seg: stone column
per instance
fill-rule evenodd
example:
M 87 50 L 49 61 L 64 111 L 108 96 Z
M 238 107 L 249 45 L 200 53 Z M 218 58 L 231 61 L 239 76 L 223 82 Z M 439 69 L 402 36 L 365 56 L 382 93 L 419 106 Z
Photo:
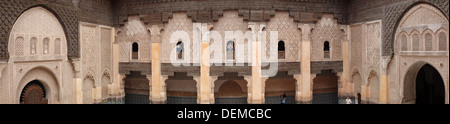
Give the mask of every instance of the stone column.
M 391 60 L 390 56 L 385 56 L 387 57 L 382 57 L 382 61 L 381 65 L 382 67 L 381 74 L 380 91 L 380 95 L 379 103 L 381 104 L 385 104 L 389 103 L 389 96 L 390 78 L 388 74 L 388 65 Z
M 309 24 L 299 24 L 299 27 L 302 31 L 301 51 L 301 75 L 302 90 L 301 88 L 302 94 L 301 103 L 311 103 L 312 97 L 312 92 L 308 92 L 308 91 L 312 91 L 312 86 L 311 68 L 310 66 L 311 62 L 310 58 L 311 48 L 311 38 L 310 33 L 311 35 L 311 30 L 313 29 L 313 25 Z

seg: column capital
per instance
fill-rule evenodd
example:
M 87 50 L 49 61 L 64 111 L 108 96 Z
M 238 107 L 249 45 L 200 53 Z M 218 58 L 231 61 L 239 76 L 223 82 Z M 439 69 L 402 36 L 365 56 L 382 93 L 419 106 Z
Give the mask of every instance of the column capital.
M 345 81 L 342 81 L 346 78 L 343 77 L 343 72 L 337 72 L 336 76 L 338 77 L 338 81 L 337 79 L 338 84 L 338 88 L 343 88 L 343 82 Z
M 210 42 L 210 31 L 213 27 L 213 25 L 211 24 L 205 23 L 201 23 L 201 28 L 200 26 L 202 37 L 201 42 Z
M 154 43 L 160 43 L 161 41 L 161 32 L 163 29 L 163 25 L 153 25 L 146 29 L 149 31 L 150 31 L 151 38 L 151 42 Z
M 381 73 L 383 74 L 387 74 L 388 66 L 391 61 L 391 56 L 382 56 L 382 64 L 381 62 L 382 69 Z
M 310 74 L 311 79 L 312 79 L 316 78 L 317 74 L 313 73 Z
M 248 81 L 246 82 L 251 82 L 252 80 L 252 76 L 244 76 L 244 80 Z
M 301 76 L 303 75 L 299 74 L 295 74 L 294 73 L 293 78 L 297 80 L 301 80 Z
M 348 42 L 350 38 L 350 34 L 349 36 L 350 33 L 349 32 L 350 28 L 349 30 L 350 26 L 348 25 L 340 25 L 340 30 L 343 31 L 344 38 L 343 42 Z
M 266 24 L 263 22 L 248 22 L 248 29 L 249 29 L 254 33 L 262 31 L 264 28 L 265 30 Z
M 311 33 L 312 29 L 316 28 L 315 27 L 315 24 L 298 24 L 298 28 L 302 30 L 302 34 L 305 35 L 309 35 Z
M 151 81 L 152 79 L 152 75 L 146 75 L 146 78 Z
M 69 59 L 70 65 L 71 63 L 74 74 L 74 78 L 82 78 L 81 73 L 81 63 L 80 59 L 71 59 L 70 61 Z

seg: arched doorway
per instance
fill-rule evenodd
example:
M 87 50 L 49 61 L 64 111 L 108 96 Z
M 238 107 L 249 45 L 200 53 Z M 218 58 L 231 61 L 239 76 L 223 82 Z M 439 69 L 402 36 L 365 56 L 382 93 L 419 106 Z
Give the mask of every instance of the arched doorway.
M 198 97 L 197 90 L 197 83 L 193 78 L 193 76 L 187 76 L 189 75 L 185 72 L 174 72 L 174 76 L 169 76 L 167 80 L 166 81 L 167 103 L 168 104 L 197 104 L 197 95 Z
M 337 77 L 335 73 L 332 72 L 332 70 L 323 70 L 325 71 L 321 71 L 321 73 L 316 75 L 316 78 L 314 78 L 313 83 L 313 98 L 312 103 L 315 104 L 338 104 L 338 81 L 339 77 Z
M 286 101 L 285 99 L 286 104 L 294 104 L 296 103 L 295 99 L 296 89 L 296 79 L 294 79 L 292 75 L 288 75 L 288 74 L 287 70 L 283 72 L 278 72 L 276 76 L 272 77 L 265 81 L 265 90 L 264 88 L 265 96 L 265 104 L 281 104 L 282 99 L 280 98 L 284 95 L 286 95 Z
M 141 74 L 141 72 L 136 72 L 132 71 L 125 79 L 125 104 L 148 104 L 150 103 L 149 96 L 150 93 L 149 88 L 149 81 L 146 77 L 146 76 Z
M 32 80 L 34 81 L 29 82 L 23 89 L 20 96 L 20 104 L 48 104 L 48 99 L 47 101 L 46 96 L 45 89 L 41 82 L 37 80 Z
M 247 93 L 244 92 L 241 86 L 242 85 L 237 82 L 232 80 L 229 80 L 220 85 L 218 86 L 220 86 L 218 90 L 220 92 L 216 93 L 215 94 L 215 103 L 218 104 L 247 104 Z
M 445 87 L 443 79 L 438 71 L 432 65 L 422 62 L 418 62 L 410 67 L 406 74 L 404 78 L 403 91 L 403 96 L 402 103 L 407 104 L 445 104 Z
M 416 77 L 416 88 L 415 93 L 416 91 L 416 96 L 415 103 L 418 104 L 445 104 L 445 88 L 443 80 L 439 73 L 435 68 L 428 64 L 422 66 L 418 73 Z

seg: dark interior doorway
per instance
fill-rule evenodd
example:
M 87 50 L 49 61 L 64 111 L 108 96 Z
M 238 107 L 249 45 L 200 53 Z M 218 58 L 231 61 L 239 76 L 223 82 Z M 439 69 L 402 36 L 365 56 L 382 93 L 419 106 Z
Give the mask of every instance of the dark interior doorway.
M 443 80 L 439 73 L 435 68 L 428 64 L 425 64 L 419 71 L 416 78 L 416 104 L 445 104 L 445 88 Z

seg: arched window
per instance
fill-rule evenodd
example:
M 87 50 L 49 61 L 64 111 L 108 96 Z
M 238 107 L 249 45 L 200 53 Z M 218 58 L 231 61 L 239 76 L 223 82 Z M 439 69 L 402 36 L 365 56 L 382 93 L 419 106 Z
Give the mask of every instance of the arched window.
M 233 41 L 228 41 L 227 43 L 226 50 L 227 60 L 234 60 L 235 58 L 235 46 Z
M 412 48 L 413 46 L 413 51 L 419 51 L 419 45 L 420 45 L 419 41 L 419 37 L 417 34 L 413 35 L 412 39 L 413 37 L 412 41 L 413 39 Z
M 425 36 L 425 51 L 433 51 L 433 39 L 431 34 L 429 33 L 428 32 Z
M 328 41 L 325 41 L 324 44 L 323 48 L 324 54 L 324 58 L 330 58 L 330 46 Z
M 401 37 L 401 51 L 408 51 L 408 46 L 407 43 L 408 45 L 407 41 L 407 37 L 404 33 Z
M 278 44 L 278 59 L 285 59 L 285 45 L 284 41 L 279 41 Z
M 132 59 L 138 59 L 139 51 L 139 47 L 138 43 L 134 42 L 132 45 Z
M 443 32 L 442 31 L 439 35 L 439 51 L 447 51 L 447 35 Z
M 36 53 L 36 48 L 37 38 L 33 37 L 32 39 L 31 37 L 30 44 L 30 53 L 31 55 L 35 55 Z
M 49 54 L 49 45 L 50 39 L 49 38 L 45 38 L 43 41 L 43 53 L 44 55 Z
M 177 49 L 176 47 L 177 57 L 178 60 L 183 60 L 184 58 L 183 57 L 184 47 L 184 43 L 181 41 L 179 41 L 176 45 Z

